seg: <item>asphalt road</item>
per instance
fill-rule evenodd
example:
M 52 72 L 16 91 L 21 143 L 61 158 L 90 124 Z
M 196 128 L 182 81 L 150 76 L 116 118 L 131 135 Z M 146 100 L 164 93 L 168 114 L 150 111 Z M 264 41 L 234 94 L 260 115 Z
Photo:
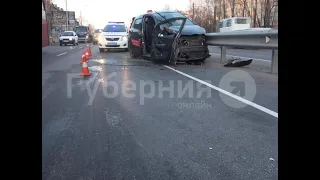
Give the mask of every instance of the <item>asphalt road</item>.
M 74 47 L 48 47 L 43 49 L 42 99 L 43 103 L 42 114 L 42 179 L 46 180 L 65 179 L 80 180 L 131 179 L 179 179 L 184 180 L 207 179 L 228 180 L 241 179 L 245 180 L 270 179 L 278 179 L 278 138 L 277 109 L 278 97 L 277 75 L 261 72 L 248 68 L 226 68 L 210 59 L 203 65 L 178 65 L 174 67 L 170 67 L 154 64 L 146 60 L 138 59 L 131 59 L 128 52 L 111 52 L 99 53 L 97 46 L 92 46 L 93 57 L 89 62 L 89 69 L 92 74 L 88 79 L 79 76 L 81 68 L 80 61 L 81 51 L 85 48 L 81 45 Z M 244 95 L 241 91 L 230 94 L 222 90 L 233 92 L 227 85 L 235 79 L 245 82 Z M 181 94 L 183 87 L 191 87 L 182 97 Z M 135 85 L 135 90 L 124 89 Z M 159 87 L 173 87 L 165 89 Z
M 236 56 L 243 57 L 253 58 L 261 60 L 266 60 L 271 61 L 272 57 L 272 50 L 259 49 L 257 50 L 239 49 L 236 49 L 231 48 L 227 49 L 227 54 L 230 55 Z M 216 46 L 209 46 L 210 53 L 215 53 L 220 54 L 221 52 L 221 48 Z

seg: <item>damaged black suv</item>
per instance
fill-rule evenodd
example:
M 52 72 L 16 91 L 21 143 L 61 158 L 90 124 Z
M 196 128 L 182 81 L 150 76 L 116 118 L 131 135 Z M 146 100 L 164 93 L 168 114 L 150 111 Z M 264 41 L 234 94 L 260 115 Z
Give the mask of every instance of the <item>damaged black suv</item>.
M 195 62 L 199 62 L 203 61 L 210 56 L 208 48 L 205 41 L 205 29 L 195 24 L 181 13 L 174 11 L 157 11 L 133 17 L 130 27 L 128 41 L 129 50 L 130 54 L 133 58 L 142 56 L 156 62 L 165 63 L 169 63 L 184 62 L 188 63 Z

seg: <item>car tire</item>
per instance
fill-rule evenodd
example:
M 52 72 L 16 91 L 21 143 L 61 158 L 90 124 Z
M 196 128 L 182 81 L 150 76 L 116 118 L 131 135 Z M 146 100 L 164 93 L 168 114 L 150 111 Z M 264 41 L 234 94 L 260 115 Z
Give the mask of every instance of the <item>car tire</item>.
M 62 46 L 62 43 L 60 43 L 60 46 Z
M 103 48 L 99 48 L 99 52 L 104 52 L 104 49 Z
M 76 46 L 76 42 L 75 43 L 74 41 L 73 46 Z
M 133 47 L 129 44 L 129 46 L 128 50 L 131 58 L 136 58 L 140 56 L 142 54 L 136 54 L 136 52 Z
M 128 48 L 127 49 L 126 47 L 125 52 L 128 52 Z

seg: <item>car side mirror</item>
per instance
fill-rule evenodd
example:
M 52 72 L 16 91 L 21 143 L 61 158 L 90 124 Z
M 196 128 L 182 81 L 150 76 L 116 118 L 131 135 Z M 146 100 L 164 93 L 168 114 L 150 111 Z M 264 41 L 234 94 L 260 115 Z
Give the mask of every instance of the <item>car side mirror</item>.
M 76 36 L 78 35 L 73 35 Z

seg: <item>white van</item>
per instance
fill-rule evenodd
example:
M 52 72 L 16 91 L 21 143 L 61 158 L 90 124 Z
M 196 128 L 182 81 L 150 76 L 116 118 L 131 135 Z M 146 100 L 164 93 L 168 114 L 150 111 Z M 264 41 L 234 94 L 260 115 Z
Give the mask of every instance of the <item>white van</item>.
M 219 21 L 219 27 L 218 32 L 229 32 L 241 30 L 246 30 L 251 28 L 251 19 L 247 17 L 232 17 L 234 18 L 229 18 L 223 19 Z

